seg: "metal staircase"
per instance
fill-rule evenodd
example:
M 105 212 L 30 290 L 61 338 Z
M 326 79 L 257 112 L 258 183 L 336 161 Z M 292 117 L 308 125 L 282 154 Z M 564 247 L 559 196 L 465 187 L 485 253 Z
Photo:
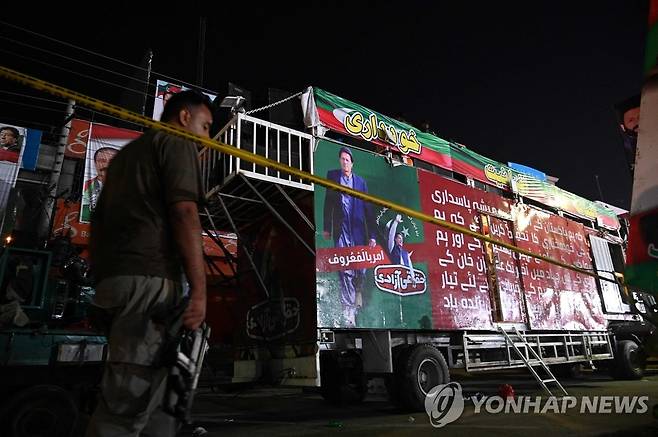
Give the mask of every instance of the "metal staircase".
M 209 148 L 203 148 L 199 154 L 201 177 L 208 207 L 202 216 L 202 222 L 207 227 L 218 229 L 243 229 L 253 224 L 255 219 L 267 215 L 278 216 L 281 209 L 293 208 L 303 217 L 297 205 L 311 198 L 314 188 L 312 184 L 295 177 L 230 156 Z M 214 137 L 226 144 L 279 162 L 304 171 L 313 172 L 313 154 L 315 143 L 313 136 L 305 133 L 239 113 Z M 311 219 L 303 218 L 307 225 L 314 229 Z M 230 212 L 231 220 L 226 216 Z
M 239 242 L 238 248 L 246 260 L 239 271 L 233 271 L 233 277 L 239 280 L 240 275 L 253 275 L 264 295 L 269 297 L 270 293 L 264 279 L 259 274 L 250 236 L 258 232 L 262 219 L 269 218 L 277 221 L 314 257 L 315 250 L 312 244 L 315 228 L 312 218 L 314 185 L 296 177 L 237 158 L 206 147 L 199 152 L 200 172 L 206 203 L 200 215 L 202 226 L 211 237 L 219 230 L 227 230 L 235 234 Z M 313 172 L 313 154 L 316 141 L 312 135 L 252 117 L 238 112 L 214 138 L 230 146 L 250 152 L 306 172 Z M 213 238 L 220 248 L 222 242 Z
M 463 345 L 454 347 L 462 353 L 457 355 L 456 367 L 462 366 L 469 372 L 479 372 L 528 367 L 542 387 L 551 393 L 545 385 L 553 383 L 555 379 L 548 366 L 575 363 L 587 363 L 591 365 L 597 360 L 613 359 L 613 350 L 609 333 L 605 331 L 519 331 L 517 327 L 508 327 L 506 331 L 503 327 L 499 327 L 499 332 L 463 332 Z M 536 367 L 542 367 L 541 371 L 549 376 L 543 377 L 537 373 Z
M 506 339 L 508 355 L 510 347 L 514 350 L 524 363 L 539 384 L 549 396 L 554 396 L 553 392 L 548 388 L 547 384 L 555 384 L 564 396 L 569 396 L 567 392 L 546 364 L 535 350 L 528 342 L 524 336 L 519 332 L 517 328 L 513 328 L 513 332 L 511 335 L 501 327 L 500 331 Z M 524 348 L 525 353 L 521 351 L 517 345 L 517 342 L 513 340 L 512 336 L 516 336 Z M 543 379 L 535 368 L 538 367 L 549 377 Z M 529 358 L 528 351 L 535 358 L 533 359 Z

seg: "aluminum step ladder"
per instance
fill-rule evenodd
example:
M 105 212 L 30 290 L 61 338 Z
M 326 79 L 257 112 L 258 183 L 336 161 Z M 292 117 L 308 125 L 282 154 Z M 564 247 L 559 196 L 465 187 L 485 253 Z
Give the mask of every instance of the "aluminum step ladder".
M 550 396 L 555 396 L 548 387 L 547 384 L 555 383 L 564 396 L 568 396 L 568 393 L 539 355 L 531 346 L 515 326 L 513 329 L 513 333 L 525 346 L 526 351 L 529 351 L 535 357 L 532 361 L 519 349 L 509 333 L 501 327 L 499 329 L 505 338 L 508 345 L 508 352 L 510 345 L 522 360 L 540 385 Z M 548 377 L 544 380 L 535 369 L 536 366 L 540 366 Z M 539 343 L 536 347 L 540 347 Z

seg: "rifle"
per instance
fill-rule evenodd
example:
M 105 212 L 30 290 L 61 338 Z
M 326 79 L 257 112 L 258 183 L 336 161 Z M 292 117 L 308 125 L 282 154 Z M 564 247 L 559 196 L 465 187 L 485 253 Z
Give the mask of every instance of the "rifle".
M 193 331 L 185 330 L 182 326 L 182 315 L 189 301 L 185 300 L 171 313 L 173 314 L 164 322 L 167 327 L 167 337 L 163 355 L 163 364 L 170 368 L 163 405 L 163 410 L 177 419 L 188 425 L 192 423 L 191 412 L 193 402 L 206 353 L 209 347 L 208 342 L 211 330 L 204 322 L 200 328 Z

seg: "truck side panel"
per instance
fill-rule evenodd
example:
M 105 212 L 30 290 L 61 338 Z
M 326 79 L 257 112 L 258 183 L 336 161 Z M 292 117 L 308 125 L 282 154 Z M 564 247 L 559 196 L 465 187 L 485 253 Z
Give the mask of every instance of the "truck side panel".
M 607 328 L 596 284 L 592 278 L 484 243 L 476 239 L 407 217 L 396 218 L 397 213 L 387 208 L 373 208 L 372 217 L 358 210 L 359 203 L 316 186 L 315 197 L 317 295 L 319 327 L 458 330 L 466 329 L 493 330 L 498 322 L 529 323 L 531 328 L 549 330 L 598 330 Z M 354 186 L 395 202 L 540 254 L 583 268 L 592 268 L 592 261 L 584 226 L 578 222 L 519 204 L 511 206 L 512 200 L 426 171 L 392 163 L 382 156 L 350 149 L 353 160 Z M 316 173 L 337 180 L 340 176 L 339 152 L 343 145 L 320 139 L 314 158 Z M 359 232 L 377 240 L 375 247 L 368 247 L 368 238 L 359 239 Z M 355 245 L 345 244 L 345 227 L 355 240 Z M 350 221 L 341 220 L 350 209 Z

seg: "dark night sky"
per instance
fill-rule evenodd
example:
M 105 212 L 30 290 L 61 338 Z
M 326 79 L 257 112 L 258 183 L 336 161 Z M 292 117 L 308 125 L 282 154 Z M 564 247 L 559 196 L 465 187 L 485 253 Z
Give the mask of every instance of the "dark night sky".
M 462 6 L 407 1 L 388 6 L 386 2 L 356 4 L 323 2 L 334 6 L 228 8 L 222 3 L 218 12 L 208 18 L 204 87 L 225 93 L 228 80 L 237 83 L 266 99 L 268 86 L 295 92 L 313 84 L 387 115 L 401 114 L 414 125 L 425 119 L 443 138 L 455 140 L 482 154 L 502 162 L 513 161 L 532 166 L 560 178 L 558 186 L 592 199 L 599 198 L 593 176 L 598 173 L 605 202 L 629 208 L 631 183 L 618 134 L 613 104 L 641 91 L 642 68 L 648 6 L 644 0 L 584 2 L 567 1 L 472 3 Z M 176 23 L 177 30 L 167 23 L 176 18 L 174 13 L 166 17 L 133 17 L 109 20 L 96 13 L 93 17 L 17 18 L 12 23 L 131 63 L 138 63 L 148 47 L 154 50 L 153 70 L 191 82 L 195 81 L 198 17 L 181 17 Z M 13 56 L 16 52 L 70 68 L 75 64 L 1 40 L 2 64 L 100 98 L 117 101 L 117 90 Z M 130 69 L 1 25 L 2 35 L 130 74 Z M 93 72 L 95 76 L 115 82 L 122 80 L 107 73 Z M 0 90 L 12 87 L 3 79 Z

